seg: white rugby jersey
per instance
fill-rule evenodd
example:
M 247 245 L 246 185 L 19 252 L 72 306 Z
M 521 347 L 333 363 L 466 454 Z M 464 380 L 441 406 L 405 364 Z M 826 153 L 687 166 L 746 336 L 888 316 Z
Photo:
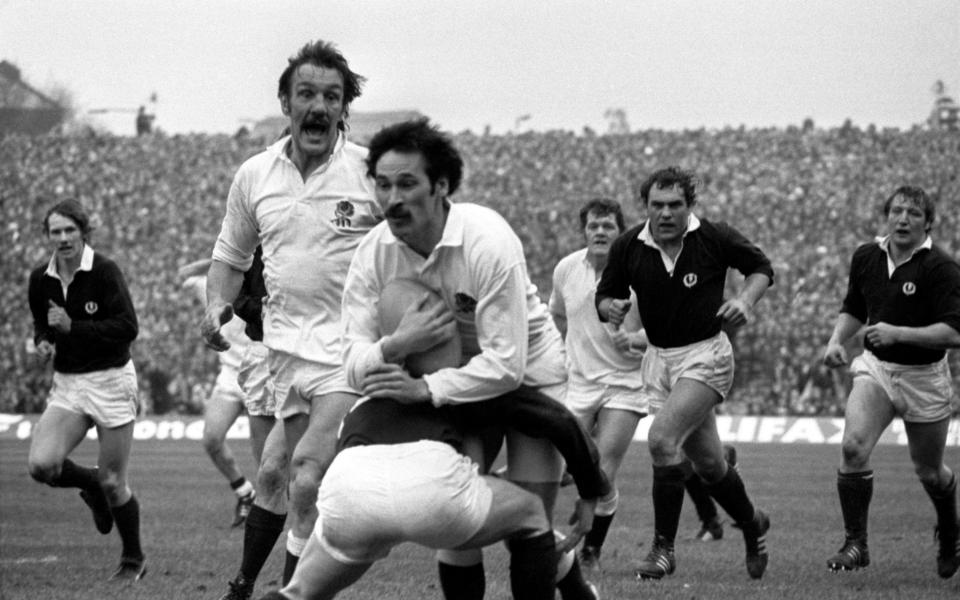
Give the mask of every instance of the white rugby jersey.
M 618 350 L 611 337 L 613 326 L 600 321 L 595 306 L 595 292 L 599 274 L 587 258 L 587 249 L 583 248 L 568 255 L 559 261 L 553 272 L 553 287 L 549 303 L 551 313 L 567 318 L 567 330 L 565 342 L 567 366 L 571 378 L 606 385 L 637 387 L 641 384 L 640 371 L 641 358 L 627 356 Z M 640 322 L 635 294 L 631 291 L 631 307 L 621 327 L 629 333 L 640 329 Z
M 463 350 L 463 367 L 442 369 L 424 377 L 436 405 L 486 400 L 513 390 L 521 383 L 539 387 L 565 381 L 562 341 L 545 305 L 537 295 L 537 289 L 529 280 L 521 242 L 505 220 L 494 210 L 470 203 L 453 203 L 450 209 L 441 240 L 428 257 L 422 257 L 393 235 L 386 222 L 379 224 L 361 242 L 350 266 L 343 297 L 344 365 L 350 385 L 360 390 L 363 375 L 371 368 L 383 364 L 378 317 L 378 302 L 381 288 L 392 279 L 405 278 L 418 280 L 439 293 L 455 315 Z
M 347 141 L 341 132 L 330 159 L 304 179 L 285 151 L 290 137 L 285 137 L 243 164 L 236 174 L 228 197 L 225 217 L 212 257 L 244 272 L 250 267 L 257 243 L 263 246 L 264 277 L 269 296 L 265 307 L 264 344 L 270 349 L 286 352 L 304 359 L 334 367 L 341 365 L 340 309 L 344 278 L 360 238 L 384 217 L 374 198 L 372 183 L 366 175 L 366 149 Z

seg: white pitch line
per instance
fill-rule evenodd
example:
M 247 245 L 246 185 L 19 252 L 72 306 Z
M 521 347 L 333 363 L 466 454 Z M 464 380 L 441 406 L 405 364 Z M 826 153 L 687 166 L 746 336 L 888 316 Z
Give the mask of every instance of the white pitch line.
M 43 564 L 57 562 L 59 559 L 55 554 L 42 557 L 35 557 L 12 559 L 6 559 L 0 560 L 0 564 L 11 564 L 15 565 L 34 564 Z

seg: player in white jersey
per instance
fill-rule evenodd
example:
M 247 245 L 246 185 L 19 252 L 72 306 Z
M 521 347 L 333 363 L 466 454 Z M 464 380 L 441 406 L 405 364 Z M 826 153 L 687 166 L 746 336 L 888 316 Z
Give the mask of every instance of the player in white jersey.
M 387 220 L 364 237 L 350 266 L 343 297 L 344 364 L 350 383 L 366 395 L 408 402 L 432 402 L 435 406 L 480 402 L 516 391 L 520 386 L 561 401 L 566 378 L 562 340 L 528 276 L 521 242 L 500 214 L 479 205 L 449 201 L 462 177 L 462 160 L 452 142 L 424 119 L 402 123 L 382 129 L 371 141 L 367 164 Z M 508 478 L 541 496 L 550 514 L 558 491 L 562 466 L 555 448 L 542 440 L 529 438 L 508 430 Z M 442 306 L 421 313 L 413 307 L 393 333 L 384 336 L 378 326 L 378 299 L 385 284 L 397 278 L 413 279 L 438 292 L 451 311 Z M 441 553 L 441 583 L 447 598 L 474 598 L 483 595 L 484 576 L 481 553 L 470 555 Z M 434 346 L 438 340 L 450 335 L 454 327 L 462 340 L 463 366 L 412 378 L 400 365 L 406 356 Z M 565 598 L 589 598 L 593 595 L 576 566 L 561 567 L 559 587 Z
M 208 274 L 207 309 L 201 332 L 209 344 L 220 351 L 227 347 L 219 328 L 232 317 L 232 304 L 258 244 L 262 245 L 267 298 L 264 323 L 264 336 L 278 416 L 283 420 L 288 453 L 291 458 L 289 498 L 291 519 L 284 579 L 288 580 L 316 519 L 315 500 L 319 483 L 334 454 L 337 427 L 357 396 L 344 377 L 340 345 L 340 300 L 348 265 L 360 238 L 382 218 L 364 164 L 367 150 L 346 140 L 345 127 L 349 105 L 360 94 L 363 78 L 350 69 L 344 56 L 331 44 L 320 41 L 306 45 L 290 60 L 279 81 L 278 94 L 284 114 L 290 119 L 290 134 L 241 165 L 231 187 L 222 228 L 214 248 L 212 265 Z M 255 543 L 258 565 L 248 567 L 246 542 L 243 564 L 227 598 L 249 598 L 255 578 L 276 538 L 269 534 L 284 516 L 273 514 L 265 534 Z
M 598 501 L 591 531 L 587 535 L 579 555 L 582 566 L 591 569 L 598 568 L 602 546 L 618 505 L 619 496 L 615 483 L 616 474 L 633 438 L 638 422 L 649 412 L 641 394 L 640 366 L 646 339 L 636 308 L 635 298 L 631 298 L 632 308 L 620 327 L 602 323 L 596 313 L 594 302 L 596 284 L 605 265 L 611 244 L 626 228 L 620 204 L 613 200 L 599 198 L 588 201 L 580 210 L 579 215 L 586 246 L 561 259 L 553 271 L 553 287 L 549 303 L 551 314 L 565 340 L 568 378 L 566 404 L 593 436 L 600 452 L 602 468 L 613 485 L 611 493 Z
M 237 317 L 222 327 L 221 332 L 231 347 L 218 354 L 219 369 L 214 386 L 204 404 L 203 447 L 218 471 L 224 476 L 237 498 L 232 527 L 241 527 L 249 513 L 255 497 L 254 486 L 243 474 L 232 451 L 226 441 L 227 432 L 244 410 L 245 395 L 238 380 L 245 356 L 249 356 L 254 342 L 243 333 L 247 323 Z M 205 302 L 206 280 L 205 274 L 210 265 L 210 259 L 202 259 L 183 266 L 178 273 L 183 280 L 183 289 L 191 296 Z

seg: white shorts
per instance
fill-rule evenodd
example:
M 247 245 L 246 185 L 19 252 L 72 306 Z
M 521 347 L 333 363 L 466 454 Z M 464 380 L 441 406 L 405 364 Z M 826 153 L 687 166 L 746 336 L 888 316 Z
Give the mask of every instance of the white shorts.
M 342 366 L 332 367 L 298 357 L 288 353 L 270 350 L 268 354 L 269 376 L 272 382 L 276 417 L 285 418 L 298 414 L 309 414 L 311 410 L 311 401 L 318 397 L 338 392 L 360 395 L 348 385 Z
M 850 371 L 854 379 L 861 377 L 869 378 L 882 388 L 895 411 L 904 421 L 922 423 L 939 421 L 951 415 L 952 386 L 947 357 L 935 363 L 923 365 L 904 365 L 881 361 L 869 351 L 865 351 L 852 361 Z
M 630 387 L 592 382 L 576 378 L 572 378 L 568 381 L 565 402 L 566 406 L 583 422 L 594 422 L 599 411 L 604 408 L 624 410 L 636 413 L 642 417 L 647 415 L 649 411 L 640 387 Z
M 679 379 L 684 378 L 701 382 L 715 390 L 723 401 L 732 387 L 734 372 L 734 359 L 732 346 L 726 334 L 722 332 L 715 337 L 688 345 L 674 348 L 660 348 L 650 345 L 644 355 L 641 367 L 642 391 L 643 401 L 647 403 L 651 412 L 657 412 L 663 405 Z
M 238 382 L 238 371 L 230 367 L 222 366 L 221 367 L 213 388 L 207 401 L 209 403 L 218 403 L 222 402 L 239 403 L 243 402 L 245 398 L 244 392 Z
M 319 513 L 314 532 L 324 549 L 337 560 L 344 563 L 369 563 L 387 556 L 393 547 L 403 542 L 412 542 L 436 549 L 456 548 L 470 540 L 482 527 L 489 513 L 492 501 L 492 491 L 474 463 L 445 443 L 426 440 L 404 444 L 360 446 L 345 449 L 338 454 L 324 476 L 319 491 L 317 505 Z
M 237 381 L 243 393 L 244 402 L 248 415 L 270 417 L 274 416 L 276 404 L 272 391 L 267 357 L 268 349 L 261 342 L 251 342 L 245 350 L 237 377 Z
M 65 373 L 55 372 L 47 404 L 48 407 L 56 406 L 71 412 L 88 416 L 98 425 L 108 429 L 119 427 L 135 421 L 140 407 L 136 372 L 134 364 L 131 359 L 124 366 L 85 373 Z

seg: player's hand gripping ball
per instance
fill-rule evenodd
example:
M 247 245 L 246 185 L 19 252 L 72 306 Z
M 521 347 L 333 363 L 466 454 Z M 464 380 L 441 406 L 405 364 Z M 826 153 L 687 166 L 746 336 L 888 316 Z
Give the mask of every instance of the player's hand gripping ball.
M 408 310 L 419 305 L 427 298 L 420 310 L 428 311 L 439 305 L 443 305 L 444 301 L 438 294 L 419 281 L 408 279 L 396 279 L 387 283 L 381 292 L 379 306 L 380 329 L 382 335 L 390 335 L 395 331 Z M 412 376 L 417 377 L 445 368 L 460 367 L 462 349 L 459 335 L 455 333 L 450 338 L 424 351 L 407 355 L 404 365 Z

